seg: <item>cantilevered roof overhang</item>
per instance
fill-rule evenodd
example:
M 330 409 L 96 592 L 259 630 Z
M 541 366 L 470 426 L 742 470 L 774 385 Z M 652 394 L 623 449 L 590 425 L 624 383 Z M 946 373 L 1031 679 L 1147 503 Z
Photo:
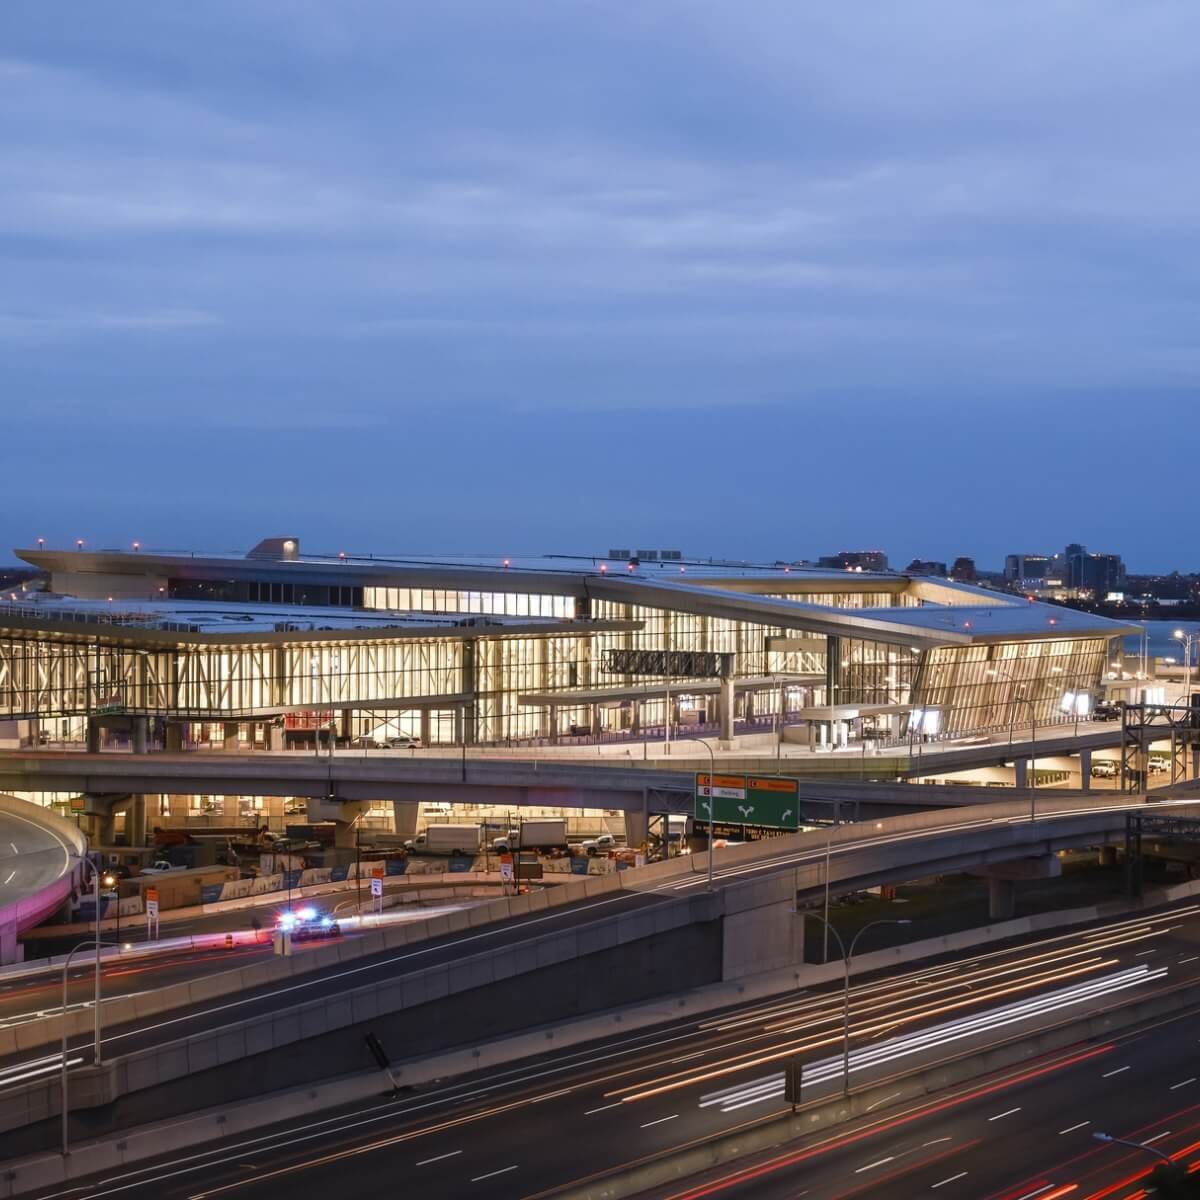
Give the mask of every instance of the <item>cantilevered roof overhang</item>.
M 676 696 L 718 693 L 721 683 L 716 680 L 697 679 L 672 682 L 669 687 L 663 682 L 602 688 L 588 688 L 550 692 L 521 693 L 517 698 L 519 704 L 535 707 L 571 707 L 576 705 L 618 703 L 627 701 L 664 698 L 668 694 Z M 784 686 L 811 685 L 824 685 L 825 674 L 780 673 L 775 675 L 736 678 L 733 682 L 735 692 L 755 692 Z

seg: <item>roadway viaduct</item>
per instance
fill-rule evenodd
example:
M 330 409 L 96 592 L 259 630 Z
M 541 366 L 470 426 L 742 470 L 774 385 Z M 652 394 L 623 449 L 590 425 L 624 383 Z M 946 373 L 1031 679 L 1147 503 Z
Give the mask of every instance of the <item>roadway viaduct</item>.
M 279 1087 L 337 1074 L 361 1056 L 362 1035 L 369 1030 L 414 1053 L 431 1053 L 467 1036 L 498 1035 L 608 1007 L 792 967 L 803 955 L 803 923 L 795 919 L 796 900 L 822 891 L 827 877 L 838 892 L 881 881 L 923 877 L 940 871 L 1044 859 L 1063 847 L 1109 844 L 1123 837 L 1126 813 L 1146 806 L 1145 798 L 1054 800 L 1031 817 L 1029 806 L 1011 802 L 907 815 L 715 851 L 712 892 L 708 891 L 706 855 L 601 877 L 343 941 L 293 959 L 277 959 L 140 995 L 125 996 L 105 1005 L 105 1067 L 79 1080 L 79 1103 L 106 1106 L 117 1121 L 196 1102 L 195 1097 L 254 1095 L 266 1073 Z M 55 1089 L 41 1078 L 29 1081 L 26 1071 L 48 1071 L 46 1052 L 60 1037 L 62 1018 L 0 1030 L 0 1127 L 10 1129 L 48 1119 L 55 1112 Z M 84 1010 L 65 1015 L 72 1057 L 89 1062 L 92 1015 Z
M 300 753 L 83 753 L 67 751 L 0 755 L 0 788 L 20 792 L 51 791 L 85 796 L 87 815 L 109 820 L 114 804 L 142 794 L 283 795 L 308 798 L 310 819 L 349 823 L 365 803 L 395 803 L 398 833 L 414 832 L 419 801 L 619 810 L 625 812 L 630 843 L 641 841 L 650 815 L 692 812 L 695 770 L 709 768 L 707 758 L 670 767 L 654 763 L 442 757 L 392 754 L 318 756 Z M 799 786 L 803 822 L 861 819 L 980 802 L 980 788 L 970 786 L 804 779 Z M 720 767 L 773 775 L 788 764 L 773 760 L 721 760 Z M 1005 789 L 1004 798 L 1028 799 L 1028 789 Z

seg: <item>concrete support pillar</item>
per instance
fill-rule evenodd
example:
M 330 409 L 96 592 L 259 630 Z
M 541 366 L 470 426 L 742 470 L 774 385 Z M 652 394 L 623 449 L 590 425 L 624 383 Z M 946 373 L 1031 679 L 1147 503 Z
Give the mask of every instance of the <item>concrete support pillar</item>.
M 631 847 L 640 847 L 648 840 L 649 821 L 646 813 L 638 811 L 625 811 L 624 816 L 625 832 L 627 845 Z
M 342 709 L 340 715 L 340 723 L 339 736 L 344 742 L 349 742 L 351 735 L 351 711 L 348 709 Z
M 419 714 L 419 735 L 423 746 L 427 746 L 430 744 L 431 734 L 431 711 L 427 708 L 422 708 Z
M 239 748 L 239 737 L 240 727 L 238 722 L 225 721 L 223 725 L 224 733 L 223 750 L 230 752 L 236 752 Z
M 126 840 L 130 846 L 144 846 L 146 842 L 146 797 L 141 794 L 135 794 L 131 798 L 126 810 Z
M 417 832 L 419 811 L 419 806 L 418 802 L 393 801 L 393 818 L 395 835 L 407 839 L 415 838 Z
M 1079 752 L 1080 776 L 1081 781 L 1080 786 L 1083 791 L 1090 791 L 1091 783 L 1091 776 L 1092 754 L 1091 749 L 1084 749 Z
M 1100 866 L 1112 866 L 1116 864 L 1117 860 L 1117 847 L 1113 845 L 1104 845 L 1099 847 L 1098 856 L 1098 862 Z
M 552 744 L 557 743 L 558 737 L 558 707 L 550 704 L 548 714 L 548 735 L 549 739 Z
M 148 728 L 149 722 L 147 717 L 132 717 L 131 728 L 131 747 L 134 754 L 145 754 L 148 750 Z
M 989 894 L 989 921 L 1001 921 L 1011 919 L 1015 912 L 1015 884 L 1013 880 L 1007 879 L 992 878 L 988 880 Z
M 722 748 L 728 749 L 734 746 L 734 689 L 732 675 L 721 678 L 718 700 L 719 742 Z
M 641 704 L 639 700 L 633 699 L 630 703 L 630 731 L 636 734 L 641 732 Z
M 1028 760 L 1019 759 L 1014 762 L 1014 783 L 1017 788 L 1024 788 L 1028 786 Z
M 165 748 L 168 752 L 180 752 L 183 747 L 183 725 L 179 722 L 171 721 L 166 723 L 164 734 Z
M 599 735 L 602 729 L 600 707 L 597 703 L 590 706 L 590 727 L 594 735 Z
M 266 727 L 266 738 L 265 738 L 267 749 L 274 751 L 282 750 L 284 747 L 284 728 L 271 721 Z
M 88 753 L 99 753 L 101 745 L 101 727 L 99 721 L 93 717 L 87 717 L 86 722 L 86 747 Z
M 369 802 L 344 802 L 340 805 L 341 817 L 334 822 L 334 839 L 335 847 L 339 849 L 354 848 L 356 839 L 354 822 L 369 806 Z

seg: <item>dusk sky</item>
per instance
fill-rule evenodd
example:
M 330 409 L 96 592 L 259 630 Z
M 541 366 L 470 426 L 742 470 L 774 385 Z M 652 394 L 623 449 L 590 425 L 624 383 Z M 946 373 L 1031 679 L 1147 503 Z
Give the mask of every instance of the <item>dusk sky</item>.
M 1200 568 L 1195 541 L 1172 515 L 1194 512 L 1200 298 L 1200 10 L 1194 4 L 951 0 L 877 5 L 749 2 L 356 2 L 5 2 L 0 13 L 0 391 L 4 423 L 0 549 L 48 543 L 244 551 L 265 535 L 297 534 L 310 550 L 526 553 L 645 546 L 738 557 L 811 557 L 845 548 L 883 547 L 894 562 L 969 554 L 991 568 L 1009 551 L 1059 550 L 1068 540 L 1123 554 L 1132 570 Z

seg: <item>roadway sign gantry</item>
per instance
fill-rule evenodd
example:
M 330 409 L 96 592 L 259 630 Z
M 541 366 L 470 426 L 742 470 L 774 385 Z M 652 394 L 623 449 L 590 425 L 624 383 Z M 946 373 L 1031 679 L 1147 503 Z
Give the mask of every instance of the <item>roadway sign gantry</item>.
M 800 827 L 799 798 L 799 779 L 787 777 L 767 777 L 717 774 L 712 776 L 697 772 L 695 784 L 695 820 L 792 830 Z

